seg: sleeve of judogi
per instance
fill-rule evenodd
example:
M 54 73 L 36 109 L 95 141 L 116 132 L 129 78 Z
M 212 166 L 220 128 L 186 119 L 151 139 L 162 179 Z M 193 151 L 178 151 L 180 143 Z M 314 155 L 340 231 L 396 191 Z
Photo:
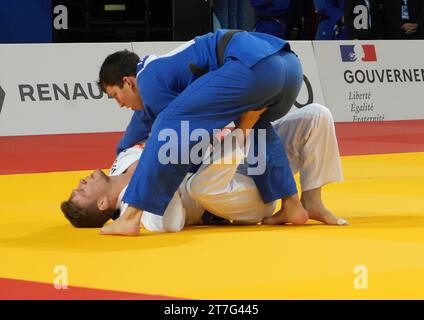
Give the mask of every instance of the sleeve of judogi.
M 117 154 L 124 150 L 133 146 L 139 142 L 147 139 L 150 133 L 151 129 L 154 119 L 148 116 L 144 110 L 139 111 L 135 111 L 132 117 L 130 122 L 127 127 L 125 132 L 118 145 L 116 150 Z

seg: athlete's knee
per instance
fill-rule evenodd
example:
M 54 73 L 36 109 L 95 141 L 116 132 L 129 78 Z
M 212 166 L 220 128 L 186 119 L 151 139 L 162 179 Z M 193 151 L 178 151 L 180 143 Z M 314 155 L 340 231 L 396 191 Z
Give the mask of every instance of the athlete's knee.
M 196 176 L 194 176 L 188 180 L 187 186 L 187 190 L 189 194 L 194 200 L 199 202 L 206 201 L 208 200 L 212 182 L 209 184 L 203 179 L 199 179 L 198 180 Z
M 318 122 L 324 124 L 328 124 L 332 125 L 334 122 L 333 117 L 331 112 L 328 108 L 323 105 L 316 103 L 312 103 L 304 108 L 308 108 L 308 111 L 312 113 Z

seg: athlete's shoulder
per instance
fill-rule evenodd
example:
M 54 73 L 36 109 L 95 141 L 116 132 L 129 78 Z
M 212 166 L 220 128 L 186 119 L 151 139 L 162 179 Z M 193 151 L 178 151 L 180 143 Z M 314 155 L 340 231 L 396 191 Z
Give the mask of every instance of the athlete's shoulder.
M 109 173 L 110 176 L 114 176 L 119 175 L 123 173 L 133 164 L 140 159 L 142 153 L 144 149 L 144 141 L 137 144 L 130 148 L 124 150 L 120 152 L 111 167 Z

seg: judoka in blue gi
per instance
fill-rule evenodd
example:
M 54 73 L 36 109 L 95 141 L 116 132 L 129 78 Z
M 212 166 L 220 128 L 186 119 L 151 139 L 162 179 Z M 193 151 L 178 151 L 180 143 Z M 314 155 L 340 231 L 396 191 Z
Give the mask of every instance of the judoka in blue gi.
M 116 52 L 105 59 L 99 74 L 99 86 L 123 107 L 129 107 L 135 111 L 126 131 L 117 148 L 118 152 L 148 138 L 145 150 L 122 200 L 130 205 L 125 213 L 113 223 L 102 228 L 101 234 L 128 235 L 139 235 L 140 219 L 143 210 L 159 215 L 163 215 L 171 199 L 193 163 L 182 161 L 185 154 L 180 154 L 178 163 L 161 163 L 159 155 L 164 144 L 163 132 L 175 132 L 179 139 L 179 150 L 189 152 L 198 141 L 184 141 L 182 123 L 188 123 L 188 134 L 197 129 L 206 130 L 212 137 L 214 129 L 221 129 L 231 122 L 237 122 L 246 111 L 268 108 L 252 129 L 266 129 L 265 168 L 263 174 L 252 176 L 265 203 L 278 199 L 283 199 L 282 210 L 276 214 L 293 223 L 303 223 L 309 218 L 298 198 L 296 185 L 281 141 L 271 125 L 271 121 L 278 119 L 287 113 L 295 101 L 301 87 L 303 74 L 300 62 L 286 41 L 267 34 L 244 31 L 233 33 L 225 29 L 194 38 L 167 55 L 157 57 L 152 54 L 141 59 L 134 53 L 127 51 Z
M 344 13 L 344 0 L 315 0 L 315 7 L 318 14 L 318 23 L 316 33 L 316 40 L 346 40 L 348 37 L 347 29 L 344 24 L 342 20 Z
M 259 32 L 267 33 L 273 35 L 277 37 L 284 38 L 286 34 L 287 26 L 285 20 L 285 16 L 290 4 L 290 0 L 250 0 L 251 5 L 255 10 L 255 22 L 254 31 Z

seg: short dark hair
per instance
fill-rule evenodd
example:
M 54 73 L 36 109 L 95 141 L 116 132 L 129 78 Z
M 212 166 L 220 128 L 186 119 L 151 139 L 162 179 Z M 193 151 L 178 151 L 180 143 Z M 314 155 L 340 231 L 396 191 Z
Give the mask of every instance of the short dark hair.
M 103 211 L 99 210 L 95 202 L 91 204 L 86 207 L 82 207 L 77 205 L 71 200 L 61 202 L 61 209 L 65 216 L 74 227 L 79 228 L 99 228 L 103 226 L 111 217 L 113 215 L 114 209 L 110 209 Z
M 126 50 L 118 51 L 107 56 L 102 65 L 99 72 L 99 79 L 97 83 L 100 89 L 105 93 L 106 86 L 118 85 L 121 89 L 123 85 L 122 77 L 127 76 L 136 76 L 136 67 L 140 60 L 139 56 L 133 52 Z

